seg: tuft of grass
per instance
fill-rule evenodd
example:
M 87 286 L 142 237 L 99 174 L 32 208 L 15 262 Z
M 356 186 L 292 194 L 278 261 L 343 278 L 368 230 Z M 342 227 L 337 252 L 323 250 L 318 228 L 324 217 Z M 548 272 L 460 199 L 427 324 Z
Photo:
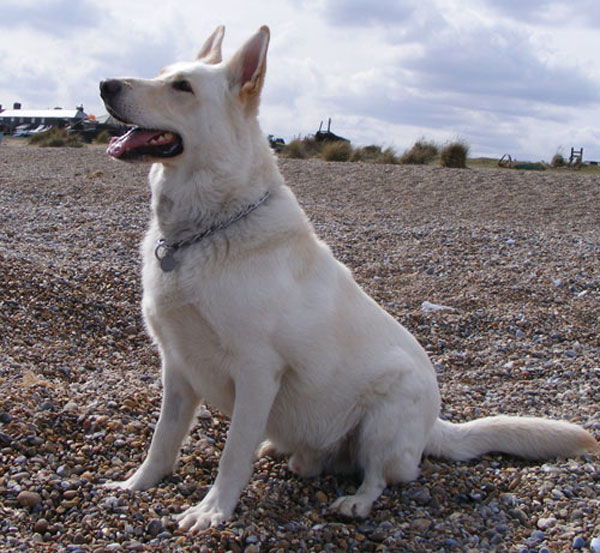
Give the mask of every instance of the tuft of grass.
M 98 135 L 95 140 L 96 145 L 97 144 L 108 144 L 110 141 L 111 135 L 109 131 L 107 130 L 102 130 Z
M 551 166 L 555 168 L 559 168 L 567 166 L 567 162 L 563 155 L 559 152 L 557 152 L 553 157 L 551 161 Z
M 352 146 L 348 142 L 342 141 L 328 141 L 323 145 L 321 154 L 324 160 L 342 162 L 349 161 L 353 153 Z
M 388 146 L 382 153 L 379 159 L 378 163 L 387 164 L 399 164 L 400 161 L 394 149 Z
M 304 141 L 298 138 L 285 145 L 285 146 L 281 152 L 282 156 L 295 159 L 305 159 L 309 156 Z
M 28 139 L 28 144 L 43 147 L 83 147 L 84 145 L 78 136 L 74 134 L 70 134 L 65 130 L 54 127 L 45 132 L 32 135 Z
M 303 140 L 305 147 L 309 157 L 321 157 L 323 149 L 327 143 L 326 141 L 318 141 L 312 136 L 306 136 Z
M 376 163 L 380 158 L 382 154 L 382 150 L 381 146 L 375 145 L 366 146 L 354 149 L 351 157 L 351 161 L 364 162 L 371 162 Z
M 414 144 L 410 149 L 404 152 L 399 161 L 403 164 L 411 164 L 426 165 L 433 161 L 439 153 L 439 148 L 435 143 L 421 139 Z
M 350 161 L 356 161 L 379 164 L 398 164 L 399 162 L 398 156 L 393 148 L 389 147 L 384 150 L 378 145 L 369 145 L 361 148 L 354 149 L 350 158 Z
M 320 156 L 325 143 L 321 142 L 317 142 L 313 137 L 306 137 L 304 138 L 297 138 L 293 140 L 282 149 L 281 154 L 284 157 L 299 159 L 306 159 L 312 157 L 318 157 Z
M 466 168 L 466 163 L 469 150 L 469 146 L 462 140 L 458 140 L 448 144 L 441 150 L 441 164 L 443 167 L 454 168 Z
M 384 150 L 380 145 L 371 145 L 358 148 L 353 148 L 350 142 L 342 141 L 317 141 L 312 137 L 309 136 L 304 138 L 296 138 L 286 145 L 279 154 L 284 157 L 297 159 L 320 158 L 327 161 L 358 162 L 389 164 L 398 164 L 399 160 L 397 155 L 393 148 L 389 147 Z

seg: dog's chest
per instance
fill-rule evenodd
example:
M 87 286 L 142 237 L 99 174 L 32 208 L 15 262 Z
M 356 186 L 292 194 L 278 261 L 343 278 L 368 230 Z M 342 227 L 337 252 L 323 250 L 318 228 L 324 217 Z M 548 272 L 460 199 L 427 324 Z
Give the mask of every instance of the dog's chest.
M 160 350 L 165 371 L 175 371 L 189 382 L 200 397 L 227 414 L 231 412 L 233 404 L 233 383 L 228 370 L 231 355 L 228 335 L 220 323 L 222 317 L 220 308 L 215 314 L 215 306 L 222 308 L 228 295 L 200 265 L 195 271 L 192 278 L 191 274 L 185 274 L 185 264 L 170 274 L 163 274 L 155 258 L 147 257 L 144 264 L 143 275 L 144 290 L 142 303 L 143 313 L 149 330 Z

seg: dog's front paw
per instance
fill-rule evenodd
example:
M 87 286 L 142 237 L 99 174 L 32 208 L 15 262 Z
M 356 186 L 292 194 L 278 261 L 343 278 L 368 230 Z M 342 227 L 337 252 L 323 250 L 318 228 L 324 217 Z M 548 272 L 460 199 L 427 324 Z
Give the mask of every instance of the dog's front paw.
M 116 490 L 134 490 L 134 488 L 129 486 L 128 484 L 128 480 L 124 480 L 126 481 L 108 481 L 102 484 L 102 487 L 109 489 Z
M 102 485 L 110 489 L 118 489 L 136 491 L 141 491 L 155 486 L 162 479 L 161 475 L 155 472 L 143 469 L 143 465 L 130 477 L 123 481 L 109 481 Z
M 329 508 L 330 513 L 339 515 L 350 518 L 366 518 L 370 513 L 372 502 L 365 498 L 358 495 L 352 495 L 348 496 L 343 496 L 337 499 Z
M 194 533 L 199 532 L 218 525 L 224 522 L 231 516 L 232 512 L 227 512 L 218 506 L 215 502 L 206 499 L 197 505 L 191 507 L 179 515 L 175 517 L 178 523 L 180 529 Z

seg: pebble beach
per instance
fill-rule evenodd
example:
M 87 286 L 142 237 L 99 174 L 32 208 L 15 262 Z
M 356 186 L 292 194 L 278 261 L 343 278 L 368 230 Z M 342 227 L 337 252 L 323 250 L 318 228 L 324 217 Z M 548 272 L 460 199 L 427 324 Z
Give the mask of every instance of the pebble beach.
M 5 139 L 0 146 L 0 551 L 80 552 L 139 551 L 174 552 L 477 552 L 559 553 L 573 551 L 600 553 L 600 459 L 589 457 L 534 462 L 493 454 L 465 463 L 424 457 L 421 477 L 412 483 L 386 489 L 367 520 L 351 521 L 331 517 L 326 508 L 339 496 L 353 492 L 360 482 L 352 477 L 330 475 L 304 480 L 289 472 L 284 460 L 267 457 L 256 460 L 254 473 L 230 522 L 195 536 L 178 530 L 172 516 L 201 500 L 214 480 L 229 421 L 210 405 L 201 407 L 174 474 L 150 491 L 132 493 L 101 487 L 105 481 L 122 479 L 142 463 L 159 413 L 161 394 L 159 359 L 142 323 L 139 244 L 149 218 L 148 165 L 116 162 L 95 145 L 78 149 L 33 147 Z M 534 172 L 499 169 L 467 169 L 279 159 L 280 169 L 321 237 L 353 272 L 361 287 L 415 335 L 431 356 L 442 392 L 442 417 L 457 422 L 494 414 L 532 415 L 578 422 L 600 440 L 600 176 L 571 170 Z

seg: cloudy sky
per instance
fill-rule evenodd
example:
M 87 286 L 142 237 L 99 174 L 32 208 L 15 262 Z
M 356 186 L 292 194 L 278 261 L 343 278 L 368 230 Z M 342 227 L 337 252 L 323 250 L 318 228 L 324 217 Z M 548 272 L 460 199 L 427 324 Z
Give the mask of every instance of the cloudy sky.
M 0 102 L 6 109 L 18 100 L 26 108 L 69 107 L 83 104 L 87 113 L 105 114 L 97 92 L 99 79 L 114 76 L 153 76 L 171 61 L 193 58 L 205 39 L 220 22 L 227 26 L 223 53 L 227 57 L 262 24 L 270 25 L 272 35 L 266 85 L 261 111 L 263 130 L 288 139 L 316 132 L 320 121 L 333 118 L 332 130 L 358 144 L 383 144 L 401 152 L 421 137 L 441 142 L 461 138 L 470 144 L 473 155 L 498 157 L 507 152 L 519 159 L 548 160 L 559 150 L 568 155 L 571 146 L 584 147 L 584 158 L 600 160 L 600 2 L 596 0 L 271 0 L 216 0 L 2 0 L 0 15 Z

